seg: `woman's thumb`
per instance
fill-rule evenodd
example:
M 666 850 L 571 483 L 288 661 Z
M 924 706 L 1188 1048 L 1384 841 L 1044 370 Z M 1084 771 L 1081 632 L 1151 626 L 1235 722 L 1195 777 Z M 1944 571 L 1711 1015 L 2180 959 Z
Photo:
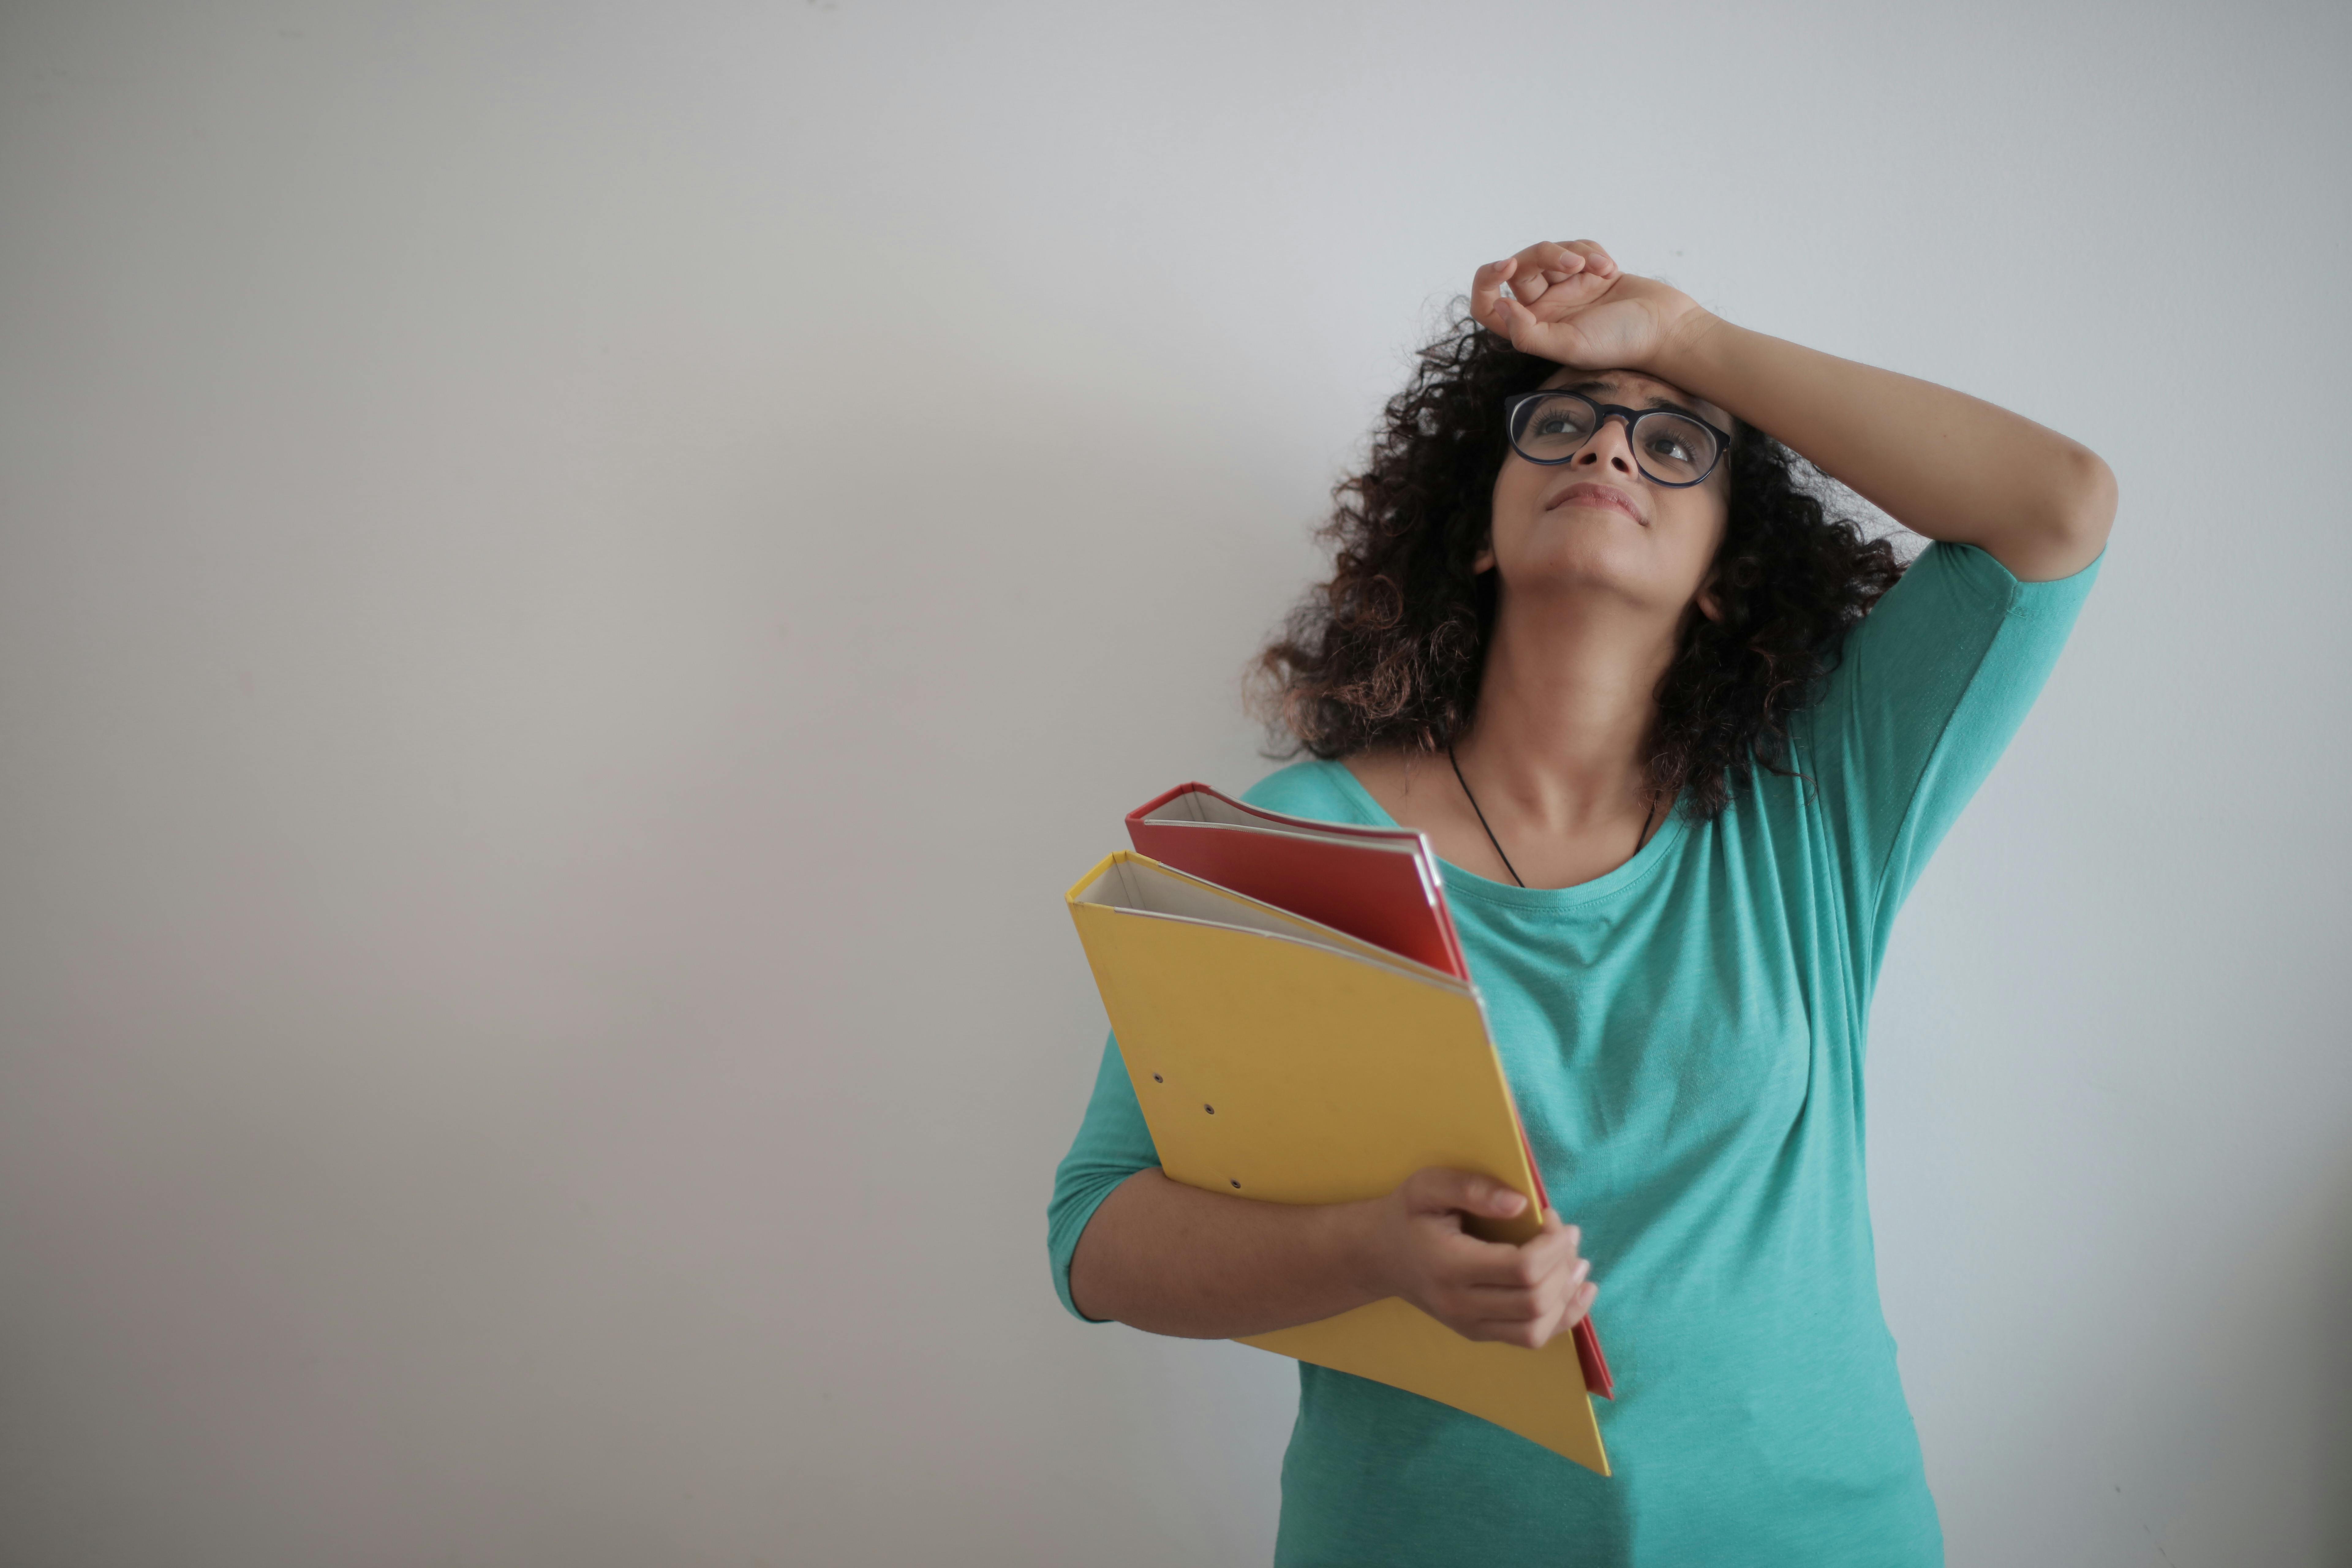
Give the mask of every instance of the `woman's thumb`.
M 1408 1194 L 1414 1207 L 1428 1211 L 1454 1210 L 1480 1215 L 1508 1218 L 1518 1214 L 1528 1205 L 1525 1196 L 1492 1178 L 1463 1171 L 1432 1168 L 1417 1173 L 1408 1184 Z

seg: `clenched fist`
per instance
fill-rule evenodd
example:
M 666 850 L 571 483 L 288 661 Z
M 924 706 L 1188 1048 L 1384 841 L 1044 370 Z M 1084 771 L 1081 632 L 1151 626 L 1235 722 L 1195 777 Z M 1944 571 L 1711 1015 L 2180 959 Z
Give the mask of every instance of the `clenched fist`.
M 1465 1218 L 1511 1218 L 1525 1210 L 1527 1198 L 1488 1177 L 1432 1167 L 1419 1171 L 1378 1205 L 1372 1236 L 1381 1286 L 1467 1338 L 1537 1348 L 1574 1326 L 1591 1310 L 1598 1287 L 1588 1279 L 1590 1263 L 1578 1255 L 1580 1232 L 1547 1209 L 1540 1234 L 1519 1245 L 1486 1241 L 1465 1229 Z
M 1471 288 L 1472 315 L 1479 323 L 1505 337 L 1519 351 L 1579 369 L 1647 369 L 1679 340 L 1703 330 L 1714 318 L 1687 295 L 1656 280 L 1625 273 L 1601 246 L 1589 240 L 1537 243 L 1506 259 L 1477 268 Z

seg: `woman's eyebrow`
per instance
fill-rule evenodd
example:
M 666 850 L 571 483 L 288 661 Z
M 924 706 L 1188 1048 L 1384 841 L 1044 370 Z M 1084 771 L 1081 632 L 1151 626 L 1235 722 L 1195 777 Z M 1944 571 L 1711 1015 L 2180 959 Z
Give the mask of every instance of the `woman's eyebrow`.
M 1696 419 L 1704 419 L 1694 409 L 1659 395 L 1654 395 L 1644 405 L 1648 408 L 1676 412 Z M 1575 383 L 1559 389 L 1582 395 L 1589 395 L 1596 392 L 1614 394 L 1616 389 L 1607 381 L 1595 378 Z

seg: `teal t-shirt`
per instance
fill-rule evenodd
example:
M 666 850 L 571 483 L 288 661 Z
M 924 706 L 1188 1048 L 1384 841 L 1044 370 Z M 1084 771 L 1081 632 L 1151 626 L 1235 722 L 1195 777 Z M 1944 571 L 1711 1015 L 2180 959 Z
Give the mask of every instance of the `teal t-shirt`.
M 1594 1319 L 1615 1377 L 1615 1400 L 1595 1402 L 1615 1473 L 1606 1479 L 1479 1418 L 1381 1384 L 1302 1363 L 1300 1408 L 1284 1466 L 1277 1564 L 1741 1564 L 1745 1568 L 1906 1568 L 1942 1563 L 1941 1533 L 1878 1298 L 1864 1177 L 1864 1052 L 1868 1008 L 1892 919 L 1933 849 L 1998 757 L 2049 674 L 2097 567 L 2056 583 L 2021 584 L 1981 550 L 1940 544 L 1928 548 L 1847 640 L 1840 666 L 1791 728 L 1795 778 L 1763 773 L 1713 821 L 1673 817 L 1618 870 L 1571 889 L 1528 890 L 1444 866 L 1448 900 L 1552 1203 L 1582 1234 L 1600 1291 Z M 1103 1196 L 1157 1156 L 1113 1040 L 1049 1207 L 1049 1252 L 1062 1300 L 1077 1237 Z M 1276 771 L 1246 794 L 1254 805 L 1316 819 L 1391 826 L 1391 820 L 1342 764 L 1312 761 Z

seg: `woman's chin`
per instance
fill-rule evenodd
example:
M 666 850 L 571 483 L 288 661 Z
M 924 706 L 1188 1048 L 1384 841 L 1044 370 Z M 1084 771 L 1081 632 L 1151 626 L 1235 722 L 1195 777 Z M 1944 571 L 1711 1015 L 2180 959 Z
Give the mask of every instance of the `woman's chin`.
M 1506 596 L 1545 602 L 1604 602 L 1620 606 L 1638 606 L 1674 616 L 1690 602 L 1696 590 L 1696 584 L 1664 580 L 1654 561 L 1626 559 L 1633 552 L 1580 550 L 1568 556 L 1549 559 L 1505 571 Z

